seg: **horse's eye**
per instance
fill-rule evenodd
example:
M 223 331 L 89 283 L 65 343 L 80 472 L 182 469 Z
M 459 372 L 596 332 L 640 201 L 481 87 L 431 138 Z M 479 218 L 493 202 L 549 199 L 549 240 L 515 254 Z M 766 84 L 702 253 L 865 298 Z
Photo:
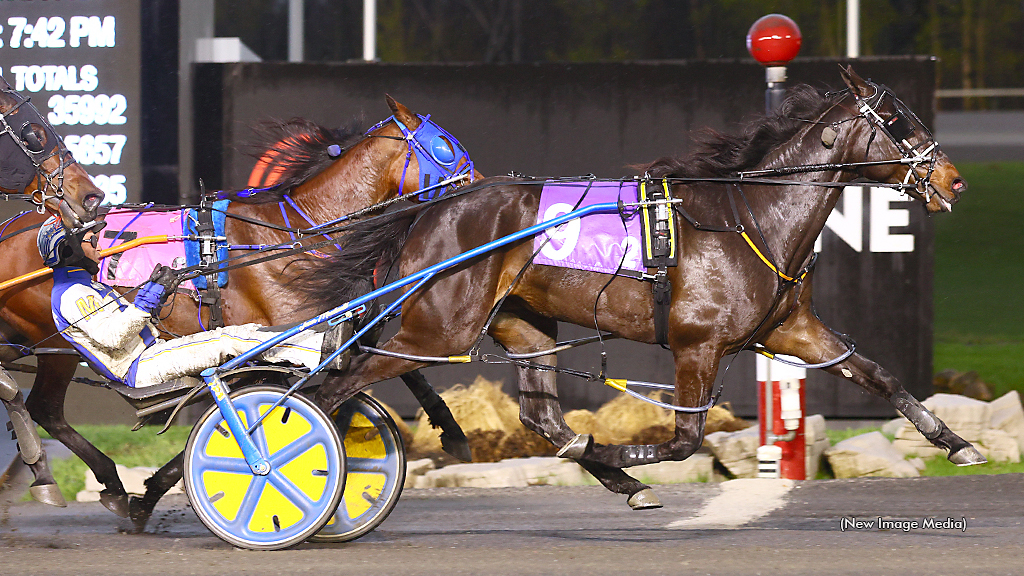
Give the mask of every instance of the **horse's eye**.
M 443 164 L 448 165 L 454 162 L 455 156 L 448 142 L 440 136 L 435 136 L 430 143 L 429 149 L 432 156 L 439 162 Z
M 46 134 L 42 127 L 27 122 L 23 127 L 21 133 L 21 140 L 28 150 L 34 153 L 39 153 L 44 150 L 46 141 Z

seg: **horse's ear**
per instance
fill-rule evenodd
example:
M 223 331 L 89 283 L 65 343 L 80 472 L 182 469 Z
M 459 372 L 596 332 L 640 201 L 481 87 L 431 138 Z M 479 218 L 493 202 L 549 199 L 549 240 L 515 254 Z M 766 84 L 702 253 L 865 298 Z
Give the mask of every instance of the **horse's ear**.
M 411 111 L 406 107 L 392 98 L 391 96 L 386 94 L 386 101 L 394 116 L 397 119 L 410 129 L 414 129 L 419 126 L 420 122 L 419 118 Z
M 872 95 L 873 91 L 867 83 L 853 69 L 851 64 L 845 67 L 840 64 L 841 75 L 846 85 L 856 94 L 861 97 L 867 97 Z

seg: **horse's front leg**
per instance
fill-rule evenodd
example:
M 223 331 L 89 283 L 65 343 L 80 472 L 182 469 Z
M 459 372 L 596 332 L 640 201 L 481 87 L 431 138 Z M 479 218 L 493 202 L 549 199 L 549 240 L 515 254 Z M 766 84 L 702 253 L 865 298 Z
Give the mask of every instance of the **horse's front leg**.
M 676 411 L 675 416 L 675 432 L 673 437 L 667 441 L 653 445 L 596 445 L 587 453 L 587 457 L 611 466 L 627 467 L 664 461 L 677 461 L 686 459 L 700 448 L 703 438 L 706 419 L 706 406 L 717 373 L 718 361 L 721 357 L 721 348 L 714 343 L 706 342 L 697 346 L 673 345 L 675 371 L 675 389 L 673 400 L 674 405 L 695 409 L 690 412 Z
M 974 446 L 954 433 L 935 415 L 904 389 L 897 379 L 876 363 L 854 352 L 848 359 L 825 369 L 830 373 L 856 383 L 868 391 L 889 401 L 899 413 L 903 414 L 932 444 L 948 451 L 948 460 L 960 466 L 986 463 L 986 459 Z M 762 342 L 772 352 L 796 356 L 809 363 L 822 363 L 839 357 L 848 350 L 848 346 L 817 318 L 808 301 L 802 303 L 794 313 L 778 328 L 773 331 Z
M 17 439 L 20 458 L 33 471 L 34 481 L 29 489 L 32 497 L 42 503 L 65 508 L 66 503 L 52 475 L 42 443 L 16 382 L 5 370 L 0 369 L 0 400 L 6 409 L 10 420 L 9 427 Z
M 556 373 L 519 366 L 517 370 L 519 390 L 520 420 L 526 427 L 560 448 L 558 456 L 574 459 L 610 491 L 628 495 L 627 503 L 634 509 L 648 509 L 661 507 L 660 501 L 650 488 L 616 467 L 589 458 L 588 452 L 593 449 L 593 441 L 589 434 L 576 434 L 566 423 L 557 397 Z M 505 347 L 515 353 L 535 352 L 552 348 L 555 340 L 557 324 L 554 320 L 530 314 L 524 316 L 501 313 L 496 317 L 489 333 Z M 546 355 L 533 360 L 540 364 L 555 365 L 556 355 Z
M 77 365 L 77 356 L 55 356 L 47 355 L 38 357 L 38 370 L 32 392 L 26 401 L 26 405 L 33 419 L 55 439 L 59 441 L 86 463 L 105 488 L 100 494 L 100 502 L 112 512 L 121 517 L 129 517 L 129 498 L 117 474 L 115 463 L 69 425 L 64 416 L 64 403 L 68 387 Z

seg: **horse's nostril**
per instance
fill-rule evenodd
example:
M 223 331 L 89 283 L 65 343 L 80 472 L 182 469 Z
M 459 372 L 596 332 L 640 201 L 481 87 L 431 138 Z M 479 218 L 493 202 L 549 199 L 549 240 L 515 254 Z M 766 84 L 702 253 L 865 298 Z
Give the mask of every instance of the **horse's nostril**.
M 967 185 L 966 181 L 962 178 L 959 177 L 954 179 L 951 185 L 951 189 L 954 193 L 958 195 L 967 189 Z
M 84 199 L 83 206 L 87 209 L 91 209 L 95 208 L 99 205 L 102 200 L 102 196 L 95 194 L 90 194 Z

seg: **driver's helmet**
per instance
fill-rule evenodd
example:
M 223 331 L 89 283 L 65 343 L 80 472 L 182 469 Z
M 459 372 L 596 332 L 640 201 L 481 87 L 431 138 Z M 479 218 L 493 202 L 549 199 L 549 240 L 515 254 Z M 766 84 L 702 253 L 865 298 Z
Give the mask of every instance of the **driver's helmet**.
M 65 228 L 62 221 L 51 215 L 41 226 L 37 234 L 37 247 L 45 265 L 52 268 L 59 266 L 69 254 L 70 250 L 67 245 Z

